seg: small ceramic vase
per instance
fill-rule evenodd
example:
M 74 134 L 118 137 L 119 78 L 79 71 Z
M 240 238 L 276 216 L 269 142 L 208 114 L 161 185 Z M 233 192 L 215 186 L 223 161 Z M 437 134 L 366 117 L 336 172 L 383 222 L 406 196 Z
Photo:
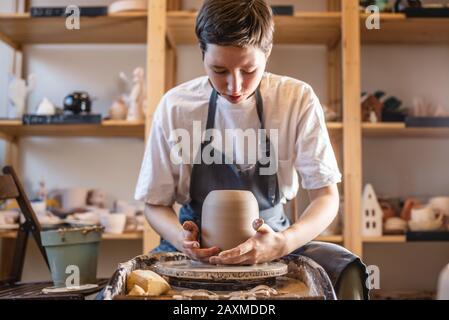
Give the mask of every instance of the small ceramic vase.
M 222 250 L 226 250 L 234 248 L 244 242 L 256 233 L 251 224 L 255 219 L 259 218 L 259 210 L 257 201 L 253 194 L 249 191 L 231 190 L 217 190 L 209 193 L 203 204 L 202 213 L 201 236 L 201 248 L 207 248 L 216 246 Z

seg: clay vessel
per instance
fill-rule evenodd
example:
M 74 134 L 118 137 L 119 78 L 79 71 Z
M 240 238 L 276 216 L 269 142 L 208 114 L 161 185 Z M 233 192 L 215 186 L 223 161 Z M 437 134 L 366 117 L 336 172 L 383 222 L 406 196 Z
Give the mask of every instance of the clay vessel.
M 259 210 L 257 200 L 251 192 L 238 190 L 217 190 L 209 193 L 203 204 L 202 212 L 201 235 L 201 247 L 207 248 L 216 246 L 222 250 L 232 249 L 245 241 L 255 234 L 252 224 L 255 219 L 259 218 Z

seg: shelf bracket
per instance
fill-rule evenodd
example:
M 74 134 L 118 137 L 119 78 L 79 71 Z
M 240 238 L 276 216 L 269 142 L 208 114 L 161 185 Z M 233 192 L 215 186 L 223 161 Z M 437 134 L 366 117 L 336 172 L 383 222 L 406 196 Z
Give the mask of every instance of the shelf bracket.
M 16 43 L 6 35 L 2 33 L 0 33 L 0 41 L 2 41 L 8 45 L 13 49 L 19 51 L 21 49 L 21 45 L 17 43 Z
M 0 133 L 0 140 L 3 140 L 9 143 L 14 143 L 12 142 L 16 141 L 16 138 L 5 133 L 1 132 Z

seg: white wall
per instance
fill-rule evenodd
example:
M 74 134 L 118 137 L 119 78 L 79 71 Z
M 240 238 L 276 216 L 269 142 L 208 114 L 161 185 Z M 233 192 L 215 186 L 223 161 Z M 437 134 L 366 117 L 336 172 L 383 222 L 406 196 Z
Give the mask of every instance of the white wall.
M 82 185 L 103 188 L 113 197 L 131 199 L 143 151 L 143 142 L 136 139 L 82 139 L 33 138 L 23 140 L 21 147 L 21 162 L 28 189 L 36 188 L 39 179 L 46 177 L 49 187 Z M 63 96 L 73 90 L 85 89 L 98 99 L 94 104 L 94 110 L 104 113 L 115 95 L 120 91 L 117 75 L 121 71 L 131 72 L 132 68 L 145 63 L 145 46 L 88 45 L 72 46 L 52 45 L 26 46 L 25 65 L 27 72 L 35 72 L 38 76 L 38 86 L 30 98 L 29 110 L 33 110 L 40 99 L 47 96 L 57 104 L 61 104 Z M 449 175 L 446 166 L 449 151 L 447 139 L 387 139 L 364 139 L 364 181 L 373 183 L 379 193 L 395 196 L 449 194 Z M 384 89 L 387 93 L 396 95 L 409 104 L 413 96 L 419 94 L 440 102 L 449 107 L 449 48 L 445 46 L 411 47 L 390 46 L 366 46 L 362 52 L 362 84 L 364 90 Z M 449 259 L 447 244 L 437 245 L 430 244 L 365 245 L 367 264 L 378 264 L 381 268 L 381 285 L 383 289 L 434 289 L 437 273 Z M 270 71 L 295 77 L 311 83 L 323 103 L 327 100 L 325 48 L 318 46 L 276 46 L 269 64 Z M 109 276 L 118 262 L 126 260 L 140 253 L 142 249 L 139 241 L 116 242 L 110 241 L 103 244 L 100 261 L 99 276 Z M 179 49 L 178 82 L 182 82 L 203 74 L 199 51 L 196 46 L 184 46 Z M 0 116 L 5 113 L 5 73 L 8 69 L 7 48 L 0 45 Z M 43 265 L 34 263 L 37 251 L 32 249 L 25 268 L 25 279 L 42 279 L 49 276 Z M 296 3 L 296 10 L 323 10 L 325 1 L 279 1 L 273 3 Z M 74 1 L 39 1 L 33 1 L 33 5 L 65 5 Z M 185 1 L 185 9 L 197 8 L 200 0 Z M 75 1 L 79 4 L 101 4 L 113 1 L 87 1 Z M 6 3 L 1 0 L 1 9 L 7 11 Z

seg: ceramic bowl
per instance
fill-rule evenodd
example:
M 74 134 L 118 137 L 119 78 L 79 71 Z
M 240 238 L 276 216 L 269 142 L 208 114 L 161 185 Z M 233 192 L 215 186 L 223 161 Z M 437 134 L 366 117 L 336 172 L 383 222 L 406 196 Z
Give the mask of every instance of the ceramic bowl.
M 409 221 L 408 224 L 411 231 L 434 231 L 438 230 L 442 227 L 442 223 L 441 220 L 430 220 L 423 222 Z

